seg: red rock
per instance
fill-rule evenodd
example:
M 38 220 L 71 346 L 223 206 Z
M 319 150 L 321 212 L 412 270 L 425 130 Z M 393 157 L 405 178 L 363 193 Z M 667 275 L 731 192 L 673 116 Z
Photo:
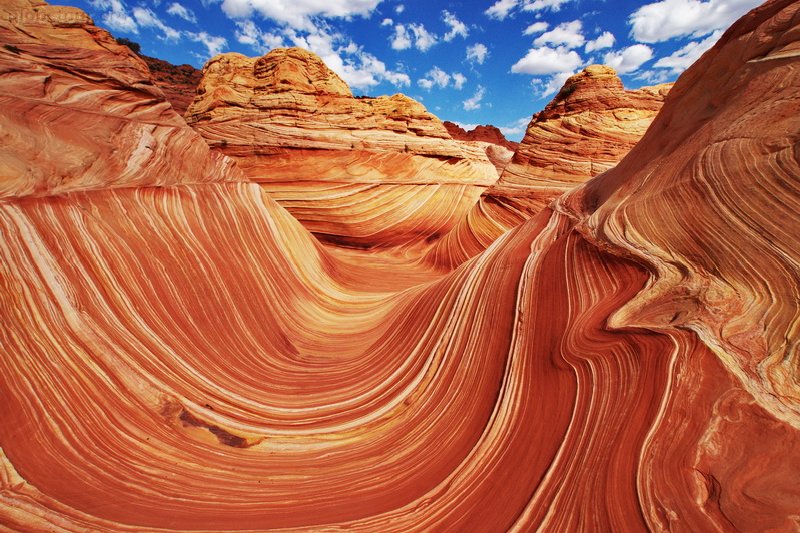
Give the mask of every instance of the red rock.
M 166 61 L 144 55 L 140 55 L 147 65 L 155 83 L 163 92 L 165 96 L 179 115 L 183 115 L 193 100 L 196 89 L 202 77 L 202 71 L 188 64 L 174 65 Z
M 800 166 L 797 155 L 800 99 L 800 3 L 783 0 L 769 2 L 743 18 L 677 82 L 651 129 L 618 166 L 564 196 L 446 276 L 367 252 L 329 251 L 253 182 L 243 182 L 234 165 L 220 166 L 218 180 L 196 181 L 198 167 L 216 162 L 184 133 L 164 137 L 162 155 L 137 161 L 138 170 L 121 183 L 116 173 L 95 181 L 76 174 L 72 190 L 10 188 L 0 202 L 0 527 L 14 531 L 230 531 L 280 529 L 345 531 L 792 531 L 797 525 L 800 431 L 797 340 L 800 247 Z M 98 107 L 117 122 L 110 100 L 138 113 L 143 129 L 178 120 L 157 89 L 140 81 L 141 62 L 112 46 L 102 52 L 91 44 L 106 36 L 73 11 L 47 8 L 37 1 L 7 0 L 0 22 L 2 67 L 0 120 L 36 109 L 21 106 L 17 90 L 31 90 L 31 78 L 52 76 L 70 90 L 47 92 L 49 112 L 34 115 L 42 130 L 22 129 L 16 134 L 39 147 L 39 158 L 3 144 L 0 159 L 9 182 L 24 182 L 9 161 L 50 170 L 70 161 L 67 144 L 76 131 L 56 126 L 62 114 L 79 125 L 96 117 L 92 106 L 77 107 L 71 96 L 101 98 Z M 96 141 L 94 157 L 112 173 L 131 154 Z M 149 178 L 189 156 L 187 178 L 165 187 Z M 70 79 L 79 64 L 84 84 L 65 84 Z M 60 55 L 92 60 L 70 65 Z
M 327 242 L 369 248 L 423 243 L 449 231 L 499 176 L 481 146 L 453 141 L 440 121 L 415 100 L 402 95 L 373 98 L 353 98 L 347 85 L 316 56 L 299 48 L 275 49 L 262 58 L 249 58 L 239 54 L 223 54 L 206 64 L 196 99 L 186 114 L 187 122 L 206 139 L 214 149 L 235 159 L 250 179 L 258 183 L 315 234 Z
M 456 140 L 471 141 L 483 141 L 501 146 L 513 152 L 517 150 L 519 143 L 507 140 L 501 131 L 497 127 L 490 125 L 479 125 L 468 131 L 464 129 L 457 124 L 449 121 L 444 121 L 443 123 L 449 134 Z
M 536 214 L 558 196 L 615 165 L 640 139 L 658 112 L 671 84 L 626 91 L 615 71 L 608 66 L 592 65 L 567 80 L 562 88 L 545 109 L 533 116 L 522 141 L 510 162 L 504 165 L 500 179 L 482 195 L 480 201 L 465 218 L 427 253 L 427 261 L 445 269 L 450 269 L 482 251 L 504 232 Z

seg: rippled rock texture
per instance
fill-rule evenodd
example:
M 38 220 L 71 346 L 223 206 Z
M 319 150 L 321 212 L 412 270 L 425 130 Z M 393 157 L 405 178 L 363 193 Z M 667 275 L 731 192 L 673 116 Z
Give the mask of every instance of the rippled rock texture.
M 800 169 L 798 164 L 800 5 L 784 0 L 769 3 L 744 17 L 676 84 L 654 125 L 620 165 L 558 200 L 452 272 L 443 275 L 414 266 L 336 256 L 234 166 L 202 149 L 202 139 L 174 124 L 178 117 L 152 87 L 138 59 L 112 46 L 99 50 L 109 37 L 84 19 L 64 28 L 60 10 L 32 1 L 5 2 L 26 17 L 2 18 L 0 60 L 3 134 L 12 116 L 25 126 L 25 112 L 41 130 L 18 129 L 40 148 L 34 160 L 26 143 L 7 144 L 0 153 L 7 193 L 0 203 L 0 509 L 0 526 L 13 531 L 253 531 L 276 530 L 365 531 L 792 531 L 798 527 L 800 426 L 797 348 Z M 40 187 L 35 195 L 20 184 L 39 183 L 38 171 L 69 163 L 76 130 L 59 127 L 63 119 L 88 120 L 73 98 L 75 94 L 139 111 L 135 128 L 106 106 L 99 123 L 116 121 L 121 150 L 107 153 L 101 138 L 93 145 L 96 159 L 113 170 L 133 160 L 139 169 L 124 181 L 114 172 L 88 180 L 77 174 L 70 190 Z M 46 78 L 50 60 L 54 81 L 71 84 L 70 68 L 82 67 L 83 83 L 19 103 L 30 78 Z M 158 154 L 141 160 L 123 141 L 148 129 L 169 131 L 154 145 Z M 198 168 L 217 169 L 219 179 L 202 181 Z M 167 169 L 174 172 L 168 187 L 153 178 Z M 58 56 L 93 59 L 67 65 Z
M 503 164 L 501 178 L 483 194 L 480 200 L 460 223 L 428 253 L 427 261 L 444 268 L 451 268 L 486 249 L 498 236 L 539 212 L 560 195 L 617 164 L 641 138 L 662 106 L 672 84 L 666 84 L 627 91 L 617 73 L 608 66 L 592 65 L 568 79 L 557 95 L 543 110 L 533 116 L 522 141 L 510 161 Z
M 235 159 L 248 177 L 258 183 L 317 236 L 329 242 L 361 247 L 381 247 L 412 243 L 445 233 L 467 214 L 482 192 L 499 178 L 482 145 L 454 142 L 441 122 L 416 101 L 403 95 L 373 98 L 353 98 L 348 86 L 314 54 L 298 48 L 273 50 L 262 58 L 249 58 L 239 54 L 223 54 L 205 65 L 197 97 L 185 117 L 214 149 Z
M 154 81 L 164 93 L 167 99 L 179 115 L 183 115 L 194 99 L 196 89 L 202 78 L 202 72 L 188 64 L 175 65 L 160 59 L 143 55 L 139 56 L 146 62 Z

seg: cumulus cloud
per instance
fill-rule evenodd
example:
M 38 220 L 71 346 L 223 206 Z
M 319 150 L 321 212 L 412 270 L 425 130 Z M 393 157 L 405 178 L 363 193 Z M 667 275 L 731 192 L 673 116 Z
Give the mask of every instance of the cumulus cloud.
M 517 5 L 518 4 L 517 0 L 497 0 L 495 4 L 494 4 L 484 11 L 485 14 L 491 18 L 499 20 L 504 20 Z
M 537 75 L 544 75 L 572 71 L 582 64 L 582 60 L 578 53 L 563 46 L 552 48 L 545 46 L 530 49 L 526 55 L 512 66 L 511 71 L 514 73 L 519 73 Z
M 459 35 L 465 39 L 468 35 L 468 27 L 452 13 L 446 10 L 442 11 L 443 20 L 449 29 L 443 36 L 444 41 L 450 41 Z
M 238 42 L 242 44 L 248 45 L 263 55 L 270 50 L 283 46 L 283 39 L 279 34 L 261 31 L 252 20 L 236 21 L 235 36 Z
M 488 55 L 488 49 L 484 44 L 480 43 L 475 44 L 467 47 L 466 52 L 466 59 L 472 63 L 483 64 L 485 60 Z
M 611 32 L 605 31 L 599 36 L 593 40 L 586 42 L 584 49 L 586 53 L 590 53 L 595 51 L 612 47 L 615 42 L 615 37 Z
M 531 1 L 527 0 L 523 6 L 522 9 L 526 11 L 543 11 L 541 10 L 559 11 L 562 5 L 570 1 L 571 0 L 537 0 Z
M 631 36 L 638 41 L 648 43 L 659 42 L 682 36 L 700 37 L 729 26 L 748 11 L 761 4 L 763 0 L 661 0 L 641 7 L 631 14 L 628 21 L 631 28 Z
M 649 46 L 642 44 L 637 44 L 625 48 L 619 51 L 612 51 L 605 54 L 604 59 L 604 63 L 614 68 L 619 74 L 626 74 L 638 70 L 641 65 L 650 60 L 653 56 L 653 51 Z
M 381 0 L 317 0 L 289 1 L 263 0 L 223 0 L 221 8 L 227 15 L 233 18 L 250 18 L 252 14 L 256 12 L 279 23 L 298 29 L 312 30 L 311 17 L 340 18 L 346 18 L 356 16 L 368 17 L 375 9 Z
M 138 33 L 138 27 L 136 22 L 132 16 L 128 13 L 124 4 L 119 0 L 91 0 L 90 4 L 94 7 L 104 12 L 101 19 L 104 25 L 110 29 L 121 32 Z
M 499 127 L 502 133 L 509 139 L 513 137 L 519 138 L 526 132 L 527 126 L 531 120 L 531 116 L 525 116 L 509 124 Z
M 400 4 L 395 7 L 395 12 L 398 14 L 400 14 L 404 12 L 405 10 L 405 6 L 402 4 Z
M 469 111 L 476 110 L 481 107 L 481 102 L 485 95 L 485 88 L 479 85 L 474 95 L 471 97 L 463 101 L 463 106 L 464 110 Z
M 139 27 L 149 27 L 161 31 L 163 38 L 170 41 L 175 41 L 179 40 L 181 36 L 181 32 L 165 24 L 150 8 L 137 7 L 132 10 L 134 19 Z
M 585 40 L 582 31 L 582 22 L 578 20 L 560 24 L 553 29 L 544 33 L 534 40 L 534 45 L 541 46 L 546 44 L 559 45 L 563 45 L 570 49 L 578 47 L 584 44 Z
M 393 25 L 393 20 L 390 18 L 384 18 L 381 23 L 381 26 L 389 26 Z
M 423 24 L 409 24 L 409 29 L 413 35 L 414 39 L 414 46 L 419 50 L 425 52 L 437 42 L 437 37 L 433 34 L 427 31 Z
M 348 38 L 340 33 L 332 31 L 326 24 L 321 24 L 309 32 L 301 31 L 290 28 L 285 29 L 284 36 L 295 46 L 301 47 L 311 51 L 318 55 L 328 67 L 344 79 L 353 89 L 367 89 L 385 81 L 397 86 L 410 86 L 410 79 L 408 75 L 402 72 L 388 69 L 385 64 L 373 55 L 365 52 Z
M 532 86 L 538 98 L 544 98 L 553 94 L 554 94 L 562 88 L 567 79 L 575 73 L 574 71 L 564 71 L 556 73 L 545 80 L 537 79 L 532 80 Z
M 193 11 L 178 3 L 179 2 L 174 2 L 167 8 L 167 13 L 172 15 L 177 16 L 189 22 L 196 23 L 197 21 L 196 17 Z
M 418 80 L 418 85 L 428 91 L 434 87 L 445 88 L 451 85 L 456 89 L 462 89 L 467 80 L 467 79 L 463 74 L 456 72 L 449 74 L 437 66 L 435 66 L 426 73 L 425 77 Z
M 543 32 L 547 30 L 549 26 L 548 22 L 540 21 L 541 22 L 536 22 L 527 26 L 525 30 L 523 31 L 523 35 L 530 35 Z
M 653 66 L 657 68 L 669 69 L 674 74 L 679 74 L 697 60 L 704 53 L 714 45 L 722 35 L 722 30 L 718 30 L 702 41 L 693 41 L 684 46 L 670 55 L 659 59 Z
M 437 37 L 431 33 L 421 24 L 412 23 L 407 25 L 401 24 L 394 25 L 394 33 L 390 39 L 390 44 L 393 49 L 398 50 L 404 50 L 410 48 L 412 45 L 419 50 L 425 52 L 437 42 Z
M 196 42 L 203 44 L 207 49 L 208 57 L 212 57 L 222 53 L 227 46 L 227 41 L 224 37 L 211 35 L 204 31 L 199 32 L 185 32 L 188 38 Z
M 395 50 L 404 50 L 410 48 L 412 44 L 411 37 L 406 26 L 402 24 L 399 24 L 394 27 L 394 33 L 390 40 L 391 47 Z

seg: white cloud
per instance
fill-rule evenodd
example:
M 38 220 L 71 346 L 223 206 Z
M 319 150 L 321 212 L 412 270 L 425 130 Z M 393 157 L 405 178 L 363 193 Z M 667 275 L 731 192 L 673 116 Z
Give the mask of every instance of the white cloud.
M 101 19 L 104 25 L 110 29 L 121 32 L 138 33 L 138 27 L 136 22 L 132 16 L 128 13 L 126 8 L 120 0 L 91 0 L 90 2 L 93 7 L 105 11 Z
M 345 18 L 356 16 L 368 17 L 375 9 L 381 0 L 237 0 L 223 0 L 221 8 L 228 16 L 234 18 L 249 18 L 255 11 L 265 17 L 297 29 L 314 30 L 310 17 Z
M 529 25 L 523 32 L 523 35 L 530 35 L 543 32 L 547 30 L 549 26 L 548 22 L 540 21 Z
M 437 37 L 433 34 L 429 33 L 422 24 L 413 24 L 413 23 L 408 26 L 414 37 L 415 47 L 419 50 L 425 52 L 437 42 Z
M 668 70 L 661 69 L 657 70 L 646 70 L 640 73 L 636 77 L 636 79 L 640 79 L 652 84 L 660 84 L 666 82 L 670 79 L 670 73 Z
M 391 37 L 390 42 L 392 49 L 397 50 L 404 50 L 410 48 L 412 44 L 412 41 L 406 26 L 402 24 L 399 24 L 394 27 L 394 35 Z
M 181 36 L 181 32 L 167 25 L 162 21 L 158 17 L 153 11 L 148 8 L 135 7 L 132 12 L 138 26 L 143 27 L 150 27 L 160 30 L 163 34 L 163 38 L 170 41 L 175 41 L 179 40 Z
M 365 52 L 345 36 L 336 32 L 332 32 L 326 25 L 322 24 L 310 32 L 305 32 L 301 35 L 296 29 L 288 28 L 284 31 L 285 37 L 289 39 L 293 45 L 301 47 L 311 51 L 318 55 L 328 67 L 344 79 L 352 88 L 365 89 L 375 86 L 384 81 L 391 83 L 396 86 L 405 86 L 410 85 L 410 78 L 403 72 L 389 70 L 384 63 L 371 54 Z
M 390 26 L 393 24 L 393 20 L 390 18 L 384 18 L 381 23 L 381 26 Z
M 566 22 L 558 25 L 554 29 L 544 33 L 534 40 L 534 45 L 541 46 L 547 44 L 560 45 L 564 45 L 568 48 L 575 48 L 584 44 L 585 39 L 582 33 L 582 23 L 579 19 L 570 22 Z
M 571 0 L 535 0 L 533 1 L 527 0 L 525 4 L 522 9 L 526 11 L 539 11 L 544 10 L 559 11 L 562 5 L 570 1 Z
M 584 49 L 586 53 L 590 53 L 594 51 L 609 48 L 613 46 L 615 42 L 615 37 L 611 32 L 605 31 L 599 36 L 595 39 L 587 42 Z
M 488 49 L 484 44 L 480 43 L 475 44 L 467 47 L 466 52 L 466 57 L 468 61 L 473 62 L 479 64 L 483 64 L 485 60 L 488 55 Z
M 570 76 L 574 75 L 574 71 L 565 71 L 563 72 L 559 72 L 551 76 L 547 80 L 535 79 L 532 82 L 532 86 L 536 93 L 538 98 L 544 98 L 553 94 L 559 91 Z
M 235 37 L 239 43 L 249 45 L 255 50 L 262 54 L 268 52 L 269 50 L 283 46 L 283 41 L 281 35 L 262 31 L 252 20 L 236 21 Z
M 197 21 L 196 17 L 192 10 L 189 9 L 182 5 L 177 2 L 173 2 L 167 9 L 167 13 L 172 15 L 177 16 L 189 22 L 196 23 Z
M 637 44 L 625 48 L 619 51 L 612 51 L 605 54 L 604 59 L 604 63 L 614 68 L 620 74 L 624 74 L 636 71 L 641 65 L 650 60 L 653 56 L 653 51 L 649 46 L 641 44 Z
M 443 20 L 450 29 L 444 34 L 443 39 L 448 42 L 450 41 L 459 35 L 465 39 L 468 35 L 468 27 L 452 13 L 446 10 L 442 11 Z
M 419 50 L 425 52 L 437 42 L 437 37 L 426 30 L 425 25 L 412 23 L 407 25 L 401 24 L 395 25 L 393 35 L 390 39 L 390 45 L 395 50 L 404 50 L 409 48 L 413 45 Z
M 400 14 L 404 12 L 405 10 L 405 6 L 402 4 L 400 4 L 395 7 L 395 12 L 398 14 Z
M 723 34 L 722 30 L 718 30 L 702 41 L 694 41 L 689 43 L 669 56 L 660 58 L 654 65 L 655 68 L 664 68 L 669 69 L 674 74 L 679 74 L 697 60 L 702 54 L 713 46 Z
M 520 136 L 526 132 L 527 126 L 531 120 L 531 116 L 527 116 L 519 119 L 511 123 L 504 126 L 500 126 L 499 128 L 501 131 L 507 138 Z
M 425 74 L 425 77 L 418 80 L 418 85 L 424 89 L 429 90 L 436 86 L 443 88 L 450 86 L 452 80 L 452 87 L 459 90 L 462 89 L 467 80 L 467 79 L 463 74 L 456 72 L 449 74 L 437 66 L 435 66 Z
M 642 6 L 630 15 L 628 22 L 631 27 L 631 34 L 637 41 L 651 43 L 668 40 L 675 37 L 686 36 L 700 37 L 717 30 L 726 28 L 751 9 L 761 4 L 762 0 L 664 0 Z
M 208 53 L 208 57 L 212 57 L 221 53 L 227 46 L 227 41 L 224 37 L 211 35 L 204 31 L 196 33 L 187 31 L 185 33 L 188 38 L 196 42 L 200 42 L 206 46 Z
M 499 20 L 504 20 L 509 14 L 518 4 L 517 0 L 497 0 L 495 4 L 494 4 L 484 11 L 485 14 L 491 18 Z
M 578 53 L 563 46 L 552 48 L 546 46 L 530 49 L 526 55 L 512 66 L 511 71 L 514 73 L 520 73 L 536 75 L 544 75 L 557 73 L 574 70 L 582 64 L 582 60 Z
M 479 85 L 475 93 L 472 97 L 467 99 L 463 101 L 463 106 L 464 110 L 469 111 L 476 110 L 481 107 L 481 102 L 485 95 L 485 88 Z

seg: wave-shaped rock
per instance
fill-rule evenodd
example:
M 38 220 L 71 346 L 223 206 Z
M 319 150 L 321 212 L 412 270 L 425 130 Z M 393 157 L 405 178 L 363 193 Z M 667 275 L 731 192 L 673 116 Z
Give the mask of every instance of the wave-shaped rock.
M 479 202 L 459 224 L 428 253 L 426 260 L 443 268 L 448 269 L 481 252 L 502 233 L 518 225 L 538 212 L 560 195 L 617 164 L 644 134 L 661 107 L 672 84 L 666 84 L 634 90 L 625 90 L 622 81 L 610 66 L 592 65 L 568 79 L 553 100 L 543 110 L 532 117 L 523 139 L 510 162 L 504 165 L 500 179 L 483 194 Z
M 216 160 L 205 154 L 167 188 L 158 182 L 122 187 L 114 180 L 52 195 L 10 194 L 0 200 L 0 505 L 0 527 L 14 531 L 430 531 L 434 530 L 515 531 L 790 531 L 797 526 L 800 429 L 797 358 L 800 167 L 797 156 L 800 13 L 798 2 L 777 0 L 746 15 L 677 82 L 654 125 L 620 165 L 555 202 L 447 275 L 370 261 L 366 251 L 354 262 L 329 251 L 252 181 L 197 182 L 190 169 Z M 4 39 L 25 35 L 25 55 L 2 48 L 0 60 L 15 62 L 0 80 L 1 98 L 17 97 L 16 73 L 45 72 L 46 57 L 84 33 L 100 32 L 85 22 L 65 28 L 52 23 L 54 13 L 37 1 L 7 0 L 22 20 L 0 19 Z M 110 48 L 83 65 L 84 91 L 105 87 L 118 49 Z M 163 104 L 148 91 L 114 82 L 114 99 L 146 110 Z M 40 157 L 51 164 L 69 160 L 67 129 L 53 128 Z M 58 123 L 60 111 L 84 121 L 67 91 L 52 99 L 39 127 Z M 164 162 L 153 158 L 140 163 L 143 176 L 156 172 Z M 163 157 L 185 156 L 168 138 Z M 242 173 L 227 165 L 222 178 L 239 180 Z M 98 141 L 97 156 L 115 162 Z M 18 156 L 3 150 L 2 164 Z
M 277 49 L 258 59 L 232 53 L 219 56 L 206 63 L 196 99 L 186 113 L 187 120 L 215 149 L 235 159 L 248 177 L 266 190 L 316 235 L 330 242 L 366 247 L 408 244 L 445 233 L 462 218 L 484 190 L 498 179 L 498 174 L 481 147 L 453 141 L 442 123 L 419 103 L 404 95 L 377 98 L 353 97 L 348 86 L 315 55 L 299 48 Z

